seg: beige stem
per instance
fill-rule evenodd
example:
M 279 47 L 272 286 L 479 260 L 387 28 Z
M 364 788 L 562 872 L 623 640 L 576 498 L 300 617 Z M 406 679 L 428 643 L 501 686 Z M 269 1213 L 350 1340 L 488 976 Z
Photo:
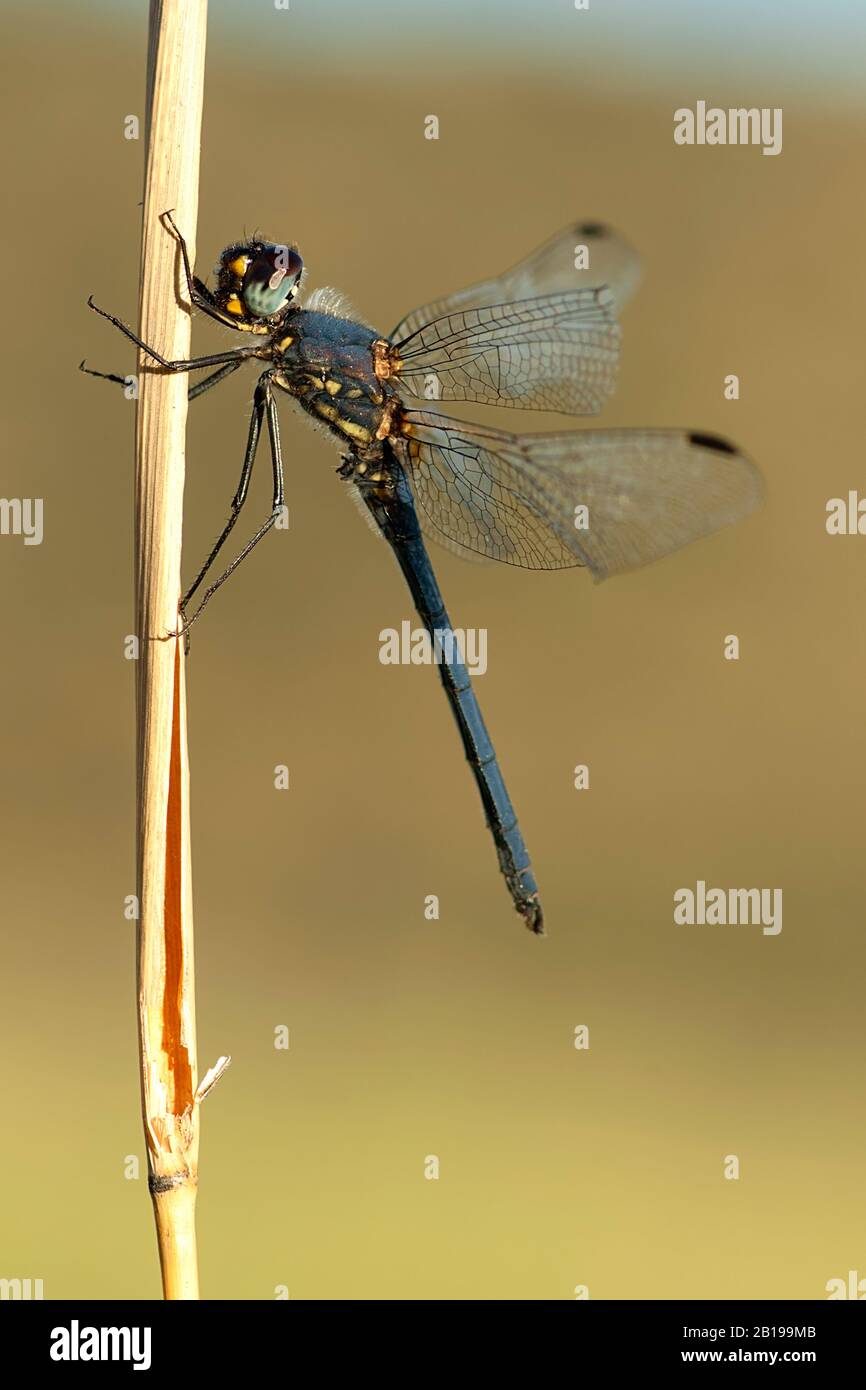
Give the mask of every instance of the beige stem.
M 194 1220 L 199 1134 L 194 996 L 194 970 L 184 653 L 181 639 L 158 640 L 178 629 L 188 376 L 158 373 L 142 355 L 137 422 L 135 506 L 135 586 L 140 655 L 137 686 L 138 992 L 143 1117 L 165 1295 L 168 1300 L 199 1297 Z M 159 217 L 171 209 L 194 257 L 207 6 L 206 0 L 151 0 L 147 108 L 148 131 L 141 263 L 140 336 L 170 360 L 189 356 L 190 322 L 176 241 Z

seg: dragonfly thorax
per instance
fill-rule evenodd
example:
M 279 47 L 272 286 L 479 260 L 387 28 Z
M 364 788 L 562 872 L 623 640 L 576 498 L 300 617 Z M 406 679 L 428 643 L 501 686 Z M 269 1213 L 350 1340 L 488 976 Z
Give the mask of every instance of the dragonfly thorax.
M 380 340 L 369 327 L 352 320 L 314 311 L 299 310 L 286 321 L 286 333 L 275 337 L 276 383 L 291 394 L 309 414 L 327 426 L 342 447 L 350 446 L 359 451 L 375 450 L 390 416 L 388 405 L 394 395 L 377 376 L 375 346 Z

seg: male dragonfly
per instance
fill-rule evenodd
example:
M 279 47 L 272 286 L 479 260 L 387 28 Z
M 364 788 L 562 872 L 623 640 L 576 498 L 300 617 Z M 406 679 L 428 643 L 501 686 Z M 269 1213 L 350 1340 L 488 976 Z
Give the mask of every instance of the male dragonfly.
M 585 565 L 597 581 L 656 559 L 749 513 L 761 500 L 761 479 L 756 467 L 734 446 L 713 434 L 683 430 L 626 429 L 517 435 L 475 426 L 408 402 L 412 399 L 461 401 L 589 415 L 597 413 L 613 389 L 619 349 L 618 311 L 638 280 L 637 259 L 629 245 L 603 224 L 573 224 L 503 275 L 425 305 L 404 318 L 387 338 L 345 314 L 333 292 L 321 290 L 299 305 L 303 264 L 297 249 L 253 239 L 231 245 L 220 254 L 213 291 L 194 275 L 183 238 L 168 213 L 163 220 L 179 243 L 191 304 L 219 322 L 251 335 L 248 347 L 172 362 L 137 337 L 123 322 L 87 301 L 167 373 L 217 368 L 188 391 L 193 400 L 250 359 L 262 361 L 240 479 L 225 526 L 179 606 L 187 633 L 214 594 L 277 521 L 283 507 L 284 483 L 274 390 L 283 390 L 330 430 L 343 454 L 338 473 L 356 492 L 391 546 L 430 639 L 452 629 L 423 539 L 426 534 L 461 554 L 543 571 Z M 513 904 L 533 933 L 543 932 L 543 918 L 533 869 L 459 648 L 439 638 L 440 676 L 459 729 Z M 187 613 L 245 505 L 262 424 L 267 425 L 273 474 L 271 514 L 226 569 L 201 593 L 195 611 Z

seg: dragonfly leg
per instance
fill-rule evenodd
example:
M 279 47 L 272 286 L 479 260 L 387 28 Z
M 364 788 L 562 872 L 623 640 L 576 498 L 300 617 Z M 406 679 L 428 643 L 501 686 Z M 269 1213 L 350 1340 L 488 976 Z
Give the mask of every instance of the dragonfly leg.
M 187 400 L 192 401 L 216 384 L 230 375 L 243 364 L 241 360 L 235 360 L 225 364 L 210 375 L 189 388 Z M 87 368 L 83 360 L 78 368 L 84 373 L 119 384 L 125 388 L 129 386 L 130 378 L 111 373 L 106 373 Z
M 209 366 L 216 366 L 231 362 L 241 362 L 252 357 L 262 356 L 262 350 L 257 347 L 243 347 L 226 352 L 191 359 L 173 360 L 167 359 L 137 336 L 122 320 L 97 306 L 91 296 L 87 301 L 88 307 L 111 323 L 142 351 L 152 358 L 155 362 L 165 370 L 172 373 L 184 372 Z
M 231 532 L 246 501 L 263 420 L 265 415 L 265 394 L 260 382 L 256 388 L 246 447 L 238 486 L 231 504 L 230 516 L 223 529 L 193 581 L 182 597 L 181 611 L 184 615 L 188 604 L 200 586 Z
M 231 375 L 244 363 L 240 360 L 233 360 L 220 367 L 214 372 L 189 388 L 188 399 L 191 403 L 206 391 Z
M 218 317 L 224 321 L 219 313 L 216 301 L 212 293 L 204 283 L 193 274 L 186 241 L 175 222 L 171 211 L 167 211 L 162 214 L 161 220 L 168 228 L 178 243 L 180 248 L 189 297 L 193 305 L 214 317 Z
M 125 388 L 129 387 L 130 378 L 111 373 L 102 372 L 92 369 L 86 367 L 84 359 L 79 365 L 79 370 L 86 374 L 115 383 L 119 384 Z
M 186 633 L 199 617 L 214 594 L 229 578 L 278 520 L 284 506 L 284 477 L 277 412 L 269 373 L 264 373 L 257 384 L 246 450 L 238 488 L 232 503 L 231 514 L 222 532 L 193 583 L 182 598 L 181 609 Z M 206 590 L 194 613 L 187 619 L 186 612 L 188 604 L 200 586 L 229 535 L 246 500 L 263 418 L 267 422 L 273 469 L 273 497 L 270 515 L 227 568 Z

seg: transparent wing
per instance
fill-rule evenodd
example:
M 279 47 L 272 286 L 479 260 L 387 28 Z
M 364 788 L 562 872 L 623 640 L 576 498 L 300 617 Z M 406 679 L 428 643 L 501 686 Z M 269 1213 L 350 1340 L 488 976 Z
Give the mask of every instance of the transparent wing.
M 594 415 L 614 388 L 619 352 L 620 329 L 615 321 L 613 296 L 606 287 L 581 289 L 509 303 L 458 310 L 425 324 L 407 337 L 394 343 L 392 360 L 403 394 L 429 399 L 459 400 Z
M 575 221 L 522 261 L 499 276 L 476 284 L 421 306 L 405 317 L 390 335 L 392 341 L 403 341 L 427 324 L 451 314 L 469 309 L 508 303 L 586 288 L 609 287 L 617 317 L 639 281 L 640 271 L 637 253 L 618 233 L 602 224 Z
M 433 412 L 406 411 L 403 439 L 394 445 L 408 475 L 425 532 L 454 548 L 530 569 L 555 569 L 581 565 L 588 567 L 597 581 L 648 563 L 749 514 L 762 500 L 762 478 L 752 462 L 726 441 L 712 435 L 683 431 L 655 430 L 588 431 L 521 436 L 475 428 Z

